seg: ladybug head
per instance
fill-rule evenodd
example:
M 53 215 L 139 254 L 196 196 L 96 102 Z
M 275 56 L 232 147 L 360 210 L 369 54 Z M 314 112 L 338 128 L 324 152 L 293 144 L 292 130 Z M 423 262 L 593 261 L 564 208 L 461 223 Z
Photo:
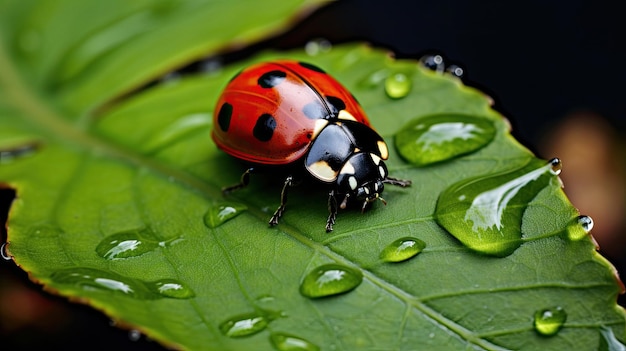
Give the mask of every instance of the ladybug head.
M 383 182 L 387 177 L 387 169 L 384 163 L 380 157 L 371 153 L 357 153 L 349 157 L 343 166 L 337 178 L 338 193 L 346 194 L 340 205 L 343 210 L 346 206 L 349 198 L 361 203 L 363 212 L 371 202 L 379 200 L 386 204 L 385 200 L 380 196 L 385 188 Z

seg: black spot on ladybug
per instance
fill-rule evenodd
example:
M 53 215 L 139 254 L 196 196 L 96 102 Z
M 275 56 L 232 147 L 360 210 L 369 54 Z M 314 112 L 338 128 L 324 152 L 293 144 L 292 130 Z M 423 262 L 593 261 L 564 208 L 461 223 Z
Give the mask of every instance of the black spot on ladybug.
M 299 65 L 310 70 L 321 73 L 326 73 L 325 71 L 318 67 L 309 63 L 303 62 L 299 62 Z
M 228 131 L 230 124 L 233 110 L 233 106 L 232 105 L 228 103 L 224 103 L 221 107 L 218 114 L 218 123 L 221 130 L 225 132 Z
M 257 139 L 261 141 L 269 141 L 272 137 L 275 129 L 277 125 L 276 121 L 272 115 L 268 114 L 262 114 L 257 120 L 255 125 L 253 129 L 253 136 Z
M 344 101 L 339 98 L 332 96 L 327 96 L 326 99 L 331 110 L 333 114 L 337 114 L 340 111 L 345 109 L 346 107 Z
M 263 74 L 258 80 L 258 84 L 263 88 L 272 88 L 280 84 L 285 80 L 286 76 L 286 72 L 278 70 L 274 70 Z
M 319 101 L 316 101 L 309 103 L 303 107 L 303 114 L 310 119 L 323 119 L 327 118 L 328 112 L 324 107 Z

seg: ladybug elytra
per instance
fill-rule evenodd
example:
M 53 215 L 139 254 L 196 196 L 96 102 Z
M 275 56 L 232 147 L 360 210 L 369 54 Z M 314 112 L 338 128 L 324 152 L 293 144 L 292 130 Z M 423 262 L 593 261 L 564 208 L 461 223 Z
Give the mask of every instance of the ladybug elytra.
M 329 216 L 326 224 L 326 232 L 332 232 L 338 209 L 345 209 L 350 201 L 359 203 L 363 212 L 374 200 L 386 201 L 381 197 L 385 183 L 405 187 L 412 182 L 389 177 L 384 161 L 389 157 L 388 148 L 382 137 L 372 129 L 364 112 L 354 97 L 339 83 L 321 69 L 308 63 L 288 60 L 283 60 L 254 65 L 243 70 L 230 81 L 218 100 L 214 114 L 214 127 L 212 136 L 218 147 L 227 153 L 251 165 L 243 174 L 239 183 L 222 190 L 227 192 L 244 187 L 249 183 L 250 174 L 257 168 L 276 168 L 285 178 L 281 194 L 281 204 L 271 218 L 268 224 L 276 226 L 285 209 L 288 188 L 295 185 L 300 176 L 308 177 L 331 187 L 328 197 Z

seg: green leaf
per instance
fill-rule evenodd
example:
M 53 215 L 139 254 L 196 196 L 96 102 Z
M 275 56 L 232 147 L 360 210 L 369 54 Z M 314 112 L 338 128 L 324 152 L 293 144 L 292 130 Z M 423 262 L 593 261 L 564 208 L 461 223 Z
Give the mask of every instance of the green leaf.
M 529 190 L 522 186 L 510 212 L 521 218 L 505 223 L 518 226 L 522 241 L 503 257 L 482 254 L 458 241 L 434 221 L 439 195 L 476 176 L 498 186 L 498 177 L 541 162 L 510 136 L 507 122 L 490 107 L 488 98 L 451 76 L 428 71 L 412 61 L 395 61 L 381 51 L 357 44 L 318 51 L 313 57 L 302 51 L 268 53 L 225 67 L 217 73 L 187 77 L 124 95 L 173 68 L 240 40 L 248 42 L 279 28 L 302 4 L 278 1 L 257 12 L 220 2 L 88 2 L 49 1 L 33 8 L 31 2 L 15 1 L 0 4 L 0 186 L 11 186 L 17 192 L 8 223 L 10 253 L 16 262 L 47 290 L 89 304 L 133 326 L 162 343 L 186 349 L 239 350 L 469 349 L 490 350 L 555 350 L 617 347 L 625 336 L 625 317 L 615 298 L 621 289 L 610 264 L 597 254 L 593 243 L 578 224 L 578 213 L 568 201 L 555 177 Z M 237 182 L 245 167 L 218 150 L 210 139 L 211 119 L 215 101 L 226 82 L 246 64 L 286 56 L 315 63 L 340 80 L 362 103 L 372 123 L 391 146 L 402 126 L 433 115 L 462 115 L 486 121 L 496 129 L 492 140 L 468 153 L 450 152 L 448 158 L 419 169 L 403 161 L 393 147 L 387 163 L 391 176 L 414 181 L 410 188 L 386 188 L 387 207 L 377 204 L 364 214 L 350 209 L 340 212 L 333 233 L 325 233 L 327 190 L 303 185 L 291 189 L 287 211 L 277 228 L 266 224 L 278 203 L 282 178 L 254 174 L 249 187 L 224 197 L 220 188 Z M 301 284 L 322 279 L 326 272 L 351 273 L 340 294 L 312 299 L 301 294 Z M 390 96 L 387 78 L 400 73 L 411 81 Z M 405 251 L 412 241 L 420 248 L 394 254 L 390 245 Z M 91 13 L 103 13 L 92 21 L 81 20 Z M 91 49 L 95 38 L 105 43 Z

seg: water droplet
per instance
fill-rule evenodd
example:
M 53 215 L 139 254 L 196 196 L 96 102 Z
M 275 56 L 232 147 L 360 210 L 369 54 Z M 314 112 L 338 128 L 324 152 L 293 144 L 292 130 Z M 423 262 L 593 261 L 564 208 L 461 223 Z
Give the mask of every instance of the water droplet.
M 575 241 L 580 240 L 588 236 L 593 227 L 594 223 L 592 218 L 588 216 L 578 216 L 573 222 L 567 229 L 567 234 L 570 239 Z
M 272 333 L 270 336 L 270 340 L 274 347 L 279 351 L 318 351 L 320 350 L 318 346 L 308 341 L 292 335 L 281 333 Z
M 603 325 L 600 329 L 601 338 L 600 338 L 598 350 L 601 351 L 626 351 L 626 345 L 625 345 L 617 339 L 612 329 Z
M 146 282 L 141 280 L 128 277 L 113 272 L 90 268 L 79 267 L 61 270 L 55 272 L 50 276 L 54 283 L 75 286 L 87 291 L 107 291 L 122 294 L 126 296 L 141 299 L 179 298 L 183 299 L 195 296 L 192 290 L 182 283 L 172 279 L 164 279 L 153 282 Z
M 0 254 L 3 260 L 9 261 L 12 260 L 12 255 L 10 254 L 9 247 L 10 243 L 8 242 L 4 242 L 0 247 Z
M 209 131 L 211 123 L 211 115 L 204 113 L 195 113 L 178 118 L 176 121 L 168 125 L 160 131 L 154 134 L 147 140 L 141 146 L 143 152 L 147 154 L 155 154 L 173 145 L 178 142 L 186 140 L 188 136 L 194 133 L 205 131 Z
M 115 234 L 106 237 L 100 242 L 96 248 L 96 252 L 102 257 L 110 260 L 121 259 L 140 256 L 157 248 L 161 243 L 153 239 L 156 235 L 149 229 L 145 228 L 137 231 L 132 231 Z
M 551 167 L 551 171 L 554 175 L 558 175 L 561 173 L 562 167 L 562 163 L 560 159 L 558 158 L 554 158 L 550 160 L 549 163 Z
M 219 329 L 225 335 L 231 337 L 242 337 L 255 334 L 265 329 L 268 325 L 270 320 L 265 316 L 255 313 L 251 313 L 247 314 L 241 315 L 232 318 L 220 324 Z
M 205 224 L 209 227 L 214 228 L 237 216 L 243 211 L 247 209 L 246 205 L 232 202 L 227 203 L 220 203 L 211 207 L 205 215 L 204 220 Z
M 301 295 L 312 298 L 324 297 L 344 293 L 352 290 L 358 286 L 362 281 L 363 277 L 362 272 L 356 269 L 336 264 L 327 264 L 318 267 L 309 272 L 302 282 L 300 288 Z
M 193 291 L 190 288 L 176 280 L 172 279 L 163 279 L 151 283 L 147 283 L 147 286 L 153 291 L 165 297 L 180 299 L 186 299 L 194 297 L 195 295 Z
M 463 77 L 464 73 L 464 69 L 458 65 L 452 64 L 453 65 L 449 65 L 446 69 L 446 73 L 447 72 L 456 77 L 461 78 Z
M 496 134 L 496 130 L 491 120 L 467 115 L 453 114 L 443 114 L 430 116 L 413 120 L 403 127 L 395 136 L 395 146 L 401 156 L 407 161 L 418 166 L 423 166 L 447 160 L 477 151 L 490 143 Z
M 22 158 L 34 155 L 39 148 L 41 144 L 35 142 L 31 142 L 22 145 L 11 147 L 4 149 L 0 149 L 0 164 L 6 164 Z
M 439 73 L 443 73 L 444 72 L 445 66 L 443 58 L 441 55 L 436 54 L 434 55 L 426 55 L 424 56 L 420 59 L 420 63 L 425 67 L 431 70 L 435 71 Z
M 592 218 L 588 216 L 584 215 L 578 217 L 578 222 L 583 230 L 587 233 L 588 233 L 593 229 L 594 223 Z
M 318 39 L 314 39 L 310 41 L 305 44 L 305 52 L 310 56 L 315 56 L 319 54 L 326 53 L 330 52 L 332 48 L 332 44 L 328 40 L 319 38 Z
M 133 329 L 128 331 L 128 337 L 130 340 L 131 341 L 136 342 L 140 340 L 141 336 L 142 335 L 140 331 L 135 329 Z
M 383 261 L 390 262 L 401 262 L 409 259 L 415 256 L 421 252 L 426 246 L 425 242 L 419 239 L 410 237 L 404 237 L 394 241 L 389 245 L 381 252 L 380 257 Z
M 543 161 L 532 159 L 524 166 L 514 170 L 491 175 L 481 176 L 461 181 L 449 187 L 441 193 L 436 206 L 435 215 L 436 222 L 470 249 L 485 254 L 499 256 L 507 256 L 520 246 L 522 242 L 521 224 L 524 211 L 531 200 L 556 177 L 553 172 L 553 160 L 546 165 Z
M 385 79 L 385 91 L 388 97 L 395 99 L 399 99 L 405 97 L 410 93 L 412 85 L 412 81 L 410 77 L 409 77 L 403 73 L 396 73 L 389 76 Z
M 552 336 L 556 334 L 562 327 L 566 320 L 567 316 L 566 312 L 560 307 L 555 307 L 537 311 L 534 316 L 534 327 L 537 332 L 542 335 L 547 336 Z
M 203 60 L 200 64 L 200 71 L 209 76 L 215 75 L 220 73 L 223 67 L 223 63 L 221 59 L 219 58 L 208 58 L 210 59 Z

